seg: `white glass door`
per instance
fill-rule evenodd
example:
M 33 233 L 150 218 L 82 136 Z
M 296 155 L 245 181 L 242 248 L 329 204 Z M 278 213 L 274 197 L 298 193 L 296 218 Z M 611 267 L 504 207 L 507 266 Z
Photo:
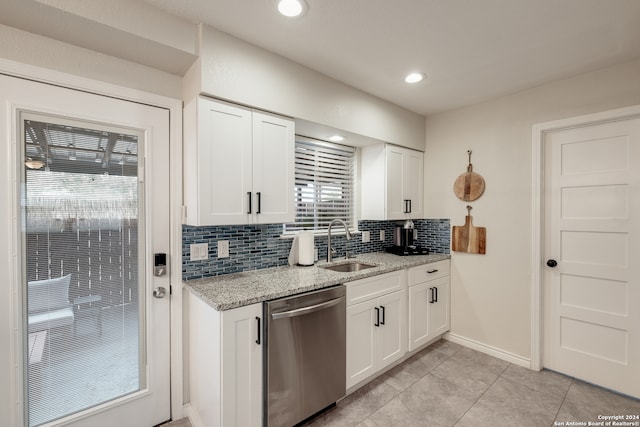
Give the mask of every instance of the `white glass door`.
M 143 136 L 131 130 L 101 127 L 90 124 L 24 113 L 20 117 L 23 130 L 25 163 L 23 207 L 28 345 L 27 376 L 28 417 L 30 426 L 40 425 L 144 389 L 146 385 L 144 362 L 144 285 L 144 271 L 139 264 L 143 228 L 140 219 L 144 190 L 138 179 L 138 156 Z
M 18 159 L 16 222 L 19 228 L 21 280 L 15 285 L 22 295 L 22 351 L 13 351 L 22 356 L 23 425 L 28 426 L 51 425 L 96 426 L 129 425 L 152 426 L 170 418 L 169 328 L 169 275 L 155 277 L 153 273 L 154 253 L 169 253 L 169 118 L 166 110 L 52 86 L 0 76 L 0 83 L 15 106 L 13 112 Z M 164 299 L 158 291 L 154 299 L 153 290 L 167 289 Z

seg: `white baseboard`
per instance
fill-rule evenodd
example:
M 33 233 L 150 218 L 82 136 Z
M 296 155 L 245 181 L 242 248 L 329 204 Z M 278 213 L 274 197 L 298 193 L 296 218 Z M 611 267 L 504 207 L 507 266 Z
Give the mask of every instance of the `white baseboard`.
M 443 334 L 443 339 L 472 349 L 489 355 L 516 365 L 530 369 L 531 369 L 531 360 L 504 350 L 479 342 L 462 336 L 450 333 Z
M 195 412 L 190 404 L 191 403 L 188 403 L 184 405 L 183 409 L 185 417 L 187 417 L 192 427 L 206 427 L 200 419 L 196 411 Z

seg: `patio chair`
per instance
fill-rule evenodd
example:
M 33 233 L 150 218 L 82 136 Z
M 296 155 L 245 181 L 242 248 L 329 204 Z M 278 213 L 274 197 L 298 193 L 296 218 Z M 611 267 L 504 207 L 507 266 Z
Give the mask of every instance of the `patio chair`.
M 74 321 L 74 314 L 72 306 L 69 300 L 69 287 L 71 274 L 59 278 L 28 282 L 28 332 L 30 333 L 73 325 Z

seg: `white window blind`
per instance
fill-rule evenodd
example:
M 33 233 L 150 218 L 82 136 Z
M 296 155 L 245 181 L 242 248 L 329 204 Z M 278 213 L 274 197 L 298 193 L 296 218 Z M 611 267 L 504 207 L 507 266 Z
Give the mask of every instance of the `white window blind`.
M 300 230 L 326 231 L 331 220 L 337 218 L 342 219 L 352 230 L 354 226 L 354 194 L 355 148 L 326 142 L 297 137 L 295 152 L 295 199 L 296 209 L 295 222 L 284 226 L 286 232 L 294 232 Z
M 25 330 L 27 336 L 24 361 L 28 425 L 56 424 L 56 420 L 145 388 L 144 330 L 140 320 L 145 318 L 144 282 L 141 275 L 144 265 L 140 259 L 143 224 L 139 224 L 143 196 L 138 177 L 138 153 L 142 143 L 141 135 L 129 130 L 24 112 L 22 118 L 24 156 L 22 213 L 24 246 Z

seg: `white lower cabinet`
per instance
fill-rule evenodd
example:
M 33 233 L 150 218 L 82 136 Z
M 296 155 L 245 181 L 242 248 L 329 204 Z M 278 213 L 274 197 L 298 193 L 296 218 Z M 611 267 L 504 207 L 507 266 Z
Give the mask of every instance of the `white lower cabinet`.
M 409 352 L 426 344 L 449 330 L 450 326 L 450 291 L 449 260 L 413 267 L 408 270 L 409 300 L 409 318 L 408 322 Z
M 191 412 L 199 424 L 209 427 L 235 426 L 250 427 L 262 425 L 262 347 L 262 340 L 260 328 L 262 319 L 262 303 L 224 311 L 218 311 L 209 306 L 198 297 L 189 292 L 189 383 Z
M 353 386 L 403 357 L 406 351 L 406 283 L 404 272 L 398 271 L 347 283 L 347 389 Z

